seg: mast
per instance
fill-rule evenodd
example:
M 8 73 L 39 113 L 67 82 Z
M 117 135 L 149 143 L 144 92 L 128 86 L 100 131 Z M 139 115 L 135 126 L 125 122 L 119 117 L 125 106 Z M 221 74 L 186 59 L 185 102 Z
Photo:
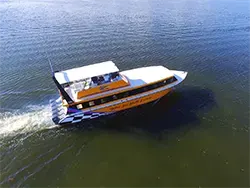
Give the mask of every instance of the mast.
M 52 66 L 51 62 L 48 56 L 47 51 L 46 52 L 46 56 L 48 60 L 50 66 L 52 77 L 53 80 L 60 92 L 63 97 L 67 102 L 69 104 L 75 103 L 74 102 L 68 94 L 57 80 L 55 77 L 55 73 Z

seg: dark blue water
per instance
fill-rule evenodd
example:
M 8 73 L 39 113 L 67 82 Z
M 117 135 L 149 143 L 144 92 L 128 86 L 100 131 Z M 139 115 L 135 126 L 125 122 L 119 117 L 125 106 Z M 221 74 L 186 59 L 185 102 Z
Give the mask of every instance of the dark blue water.
M 120 186 L 135 187 L 139 186 L 190 187 L 223 187 L 227 186 L 238 187 L 249 187 L 249 75 L 250 53 L 250 3 L 246 0 L 156 0 L 84 1 L 41 0 L 7 1 L 2 0 L 0 4 L 0 142 L 1 161 L 0 185 L 13 187 L 78 186 Z M 171 93 L 154 106 L 146 105 L 101 121 L 90 122 L 86 126 L 63 129 L 54 128 L 50 115 L 49 100 L 57 97 L 57 92 L 51 78 L 48 58 L 52 61 L 54 69 L 61 70 L 111 60 L 122 70 L 152 65 L 163 65 L 171 69 L 189 71 L 187 79 Z

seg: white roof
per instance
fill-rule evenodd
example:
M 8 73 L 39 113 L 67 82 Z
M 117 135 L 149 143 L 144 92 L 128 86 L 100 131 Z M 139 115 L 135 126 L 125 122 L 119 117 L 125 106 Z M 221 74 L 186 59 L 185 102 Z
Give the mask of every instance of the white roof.
M 115 64 L 111 61 L 107 61 L 107 62 L 98 63 L 90 65 L 72 69 L 67 70 L 58 72 L 55 73 L 55 77 L 60 84 L 62 84 L 66 83 L 83 79 L 90 78 L 96 76 L 102 75 L 114 72 L 118 72 L 119 70 Z
M 125 71 L 121 72 L 120 73 L 124 75 L 128 78 L 130 83 L 132 87 L 134 87 L 145 84 L 153 83 L 166 78 L 174 75 L 173 72 L 166 68 L 162 66 L 150 66 L 148 67 L 143 67 Z

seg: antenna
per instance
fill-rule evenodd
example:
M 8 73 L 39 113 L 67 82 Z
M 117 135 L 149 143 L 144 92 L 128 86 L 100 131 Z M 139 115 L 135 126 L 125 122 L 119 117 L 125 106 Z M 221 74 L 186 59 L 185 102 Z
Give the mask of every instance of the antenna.
M 49 63 L 52 74 L 54 74 L 54 71 L 50 60 L 48 55 L 47 51 L 45 51 L 46 55 L 47 58 Z

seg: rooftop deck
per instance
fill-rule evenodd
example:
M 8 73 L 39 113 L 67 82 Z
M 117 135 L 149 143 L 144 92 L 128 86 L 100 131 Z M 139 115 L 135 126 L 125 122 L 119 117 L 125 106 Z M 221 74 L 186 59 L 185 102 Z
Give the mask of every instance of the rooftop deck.
M 67 70 L 58 72 L 55 73 L 55 77 L 60 84 L 63 84 L 81 80 L 83 80 L 96 76 L 104 75 L 107 74 L 117 72 L 119 71 L 118 67 L 111 61 L 107 61 L 107 62 L 98 63 L 90 65 L 84 66 L 77 68 Z

